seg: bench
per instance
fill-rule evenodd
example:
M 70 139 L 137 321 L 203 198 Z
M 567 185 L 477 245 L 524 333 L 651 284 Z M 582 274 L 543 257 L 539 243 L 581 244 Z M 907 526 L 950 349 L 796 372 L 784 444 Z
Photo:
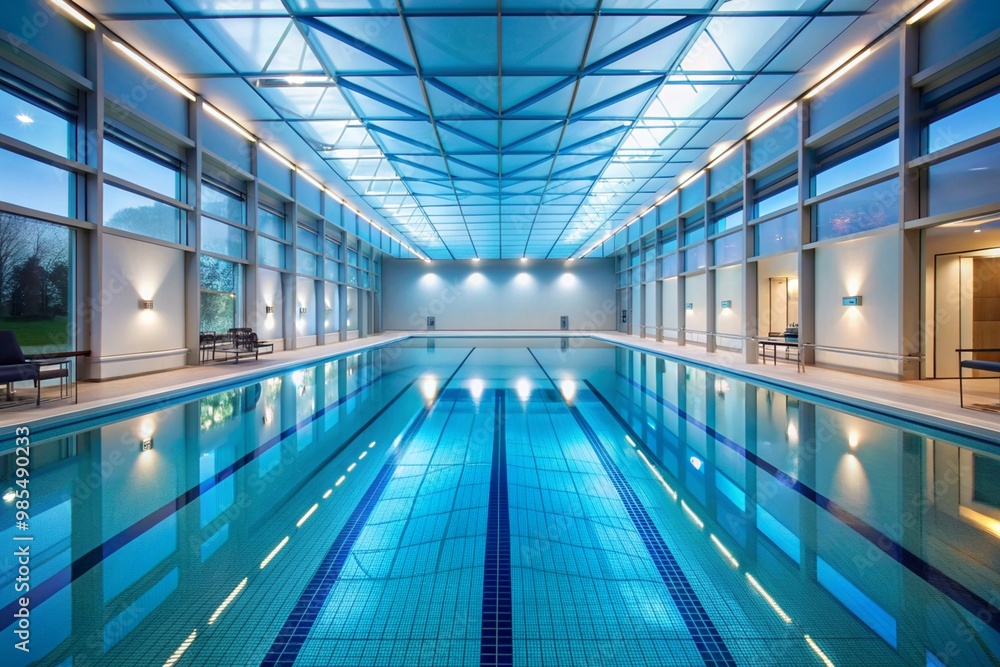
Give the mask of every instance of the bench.
M 977 370 L 991 372 L 1000 374 L 1000 361 L 993 361 L 977 359 L 961 359 L 962 353 L 985 353 L 989 352 L 996 353 L 1000 352 L 1000 348 L 960 348 L 955 351 L 959 353 L 959 361 L 960 367 L 959 371 L 960 389 L 960 407 L 966 407 L 964 404 L 964 388 L 965 370 Z M 977 378 L 980 379 L 994 379 L 992 378 Z

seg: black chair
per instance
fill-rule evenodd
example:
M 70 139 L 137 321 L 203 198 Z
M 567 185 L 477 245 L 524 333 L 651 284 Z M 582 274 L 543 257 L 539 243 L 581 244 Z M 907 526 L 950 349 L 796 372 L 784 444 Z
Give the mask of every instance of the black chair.
M 7 401 L 12 400 L 13 391 L 12 387 L 14 383 L 24 381 L 33 381 L 36 387 L 36 405 L 40 405 L 41 387 L 41 376 L 40 363 L 27 361 L 13 331 L 7 330 L 0 330 L 0 384 L 6 384 L 7 390 Z
M 996 378 L 966 378 L 964 371 L 966 369 L 974 371 L 977 370 L 993 373 L 1000 373 L 1000 362 L 996 361 L 976 359 L 963 359 L 961 354 L 968 353 L 1000 353 L 1000 348 L 960 348 L 956 350 L 959 354 L 960 407 L 965 408 L 964 395 L 964 383 L 965 379 L 998 379 Z M 999 406 L 994 406 L 974 405 L 973 409 L 983 409 L 996 410 Z

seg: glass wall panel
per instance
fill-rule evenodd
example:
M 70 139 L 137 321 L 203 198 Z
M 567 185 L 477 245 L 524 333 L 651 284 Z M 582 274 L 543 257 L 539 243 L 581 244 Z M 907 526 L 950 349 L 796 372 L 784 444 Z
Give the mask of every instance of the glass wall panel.
M 699 245 L 684 251 L 684 265 L 685 271 L 690 271 L 706 267 L 706 249 L 704 245 Z
M 710 195 L 713 196 L 740 182 L 743 176 L 743 151 L 737 148 L 710 170 Z
M 705 176 L 703 174 L 681 189 L 680 198 L 680 209 L 683 213 L 703 203 L 705 198 Z
M 69 315 L 73 301 L 74 249 L 75 234 L 72 229 L 0 211 L 0 329 L 14 331 L 20 345 L 27 354 L 68 350 L 74 348 L 73 324 Z
M 277 268 L 285 268 L 285 247 L 282 243 L 263 237 L 258 237 L 258 263 Z
M 826 168 L 814 176 L 813 195 L 817 196 L 883 171 L 897 167 L 899 163 L 899 142 L 897 138 L 871 150 L 830 167 Z
M 181 177 L 180 170 L 148 155 L 141 154 L 136 148 L 126 146 L 107 138 L 104 143 L 104 168 L 107 173 L 171 198 L 180 199 L 179 192 Z
M 225 332 L 234 327 L 239 327 L 241 323 L 243 293 L 242 265 L 209 256 L 202 256 L 200 262 L 201 304 L 200 331 L 205 332 Z
M 755 215 L 756 219 L 797 204 L 798 200 L 798 187 L 796 185 L 766 197 L 757 202 L 754 207 Z
M 896 224 L 899 218 L 899 183 L 897 178 L 814 205 L 815 240 L 822 240 Z
M 328 257 L 339 260 L 341 257 L 341 246 L 339 242 L 329 237 L 325 237 L 325 252 Z
M 75 217 L 76 205 L 76 176 L 70 172 L 0 148 L 0 200 L 47 213 L 69 217 Z
M 713 225 L 712 233 L 717 234 L 743 225 L 743 210 L 742 208 L 716 219 Z
M 741 261 L 743 257 L 743 235 L 740 231 L 723 237 L 719 238 L 714 241 L 714 254 L 715 252 L 714 264 L 718 265 L 731 263 Z
M 660 277 L 664 278 L 676 276 L 678 272 L 678 254 L 674 254 L 660 259 Z
M 182 243 L 181 224 L 185 214 L 182 210 L 164 203 L 124 190 L 109 184 L 104 185 L 104 224 L 109 227 L 175 243 Z
M 929 167 L 928 184 L 928 212 L 931 216 L 1000 201 L 1000 191 L 996 188 L 1000 174 L 1000 144 L 995 144 L 979 150 Z
M 780 156 L 795 148 L 798 136 L 798 114 L 793 110 L 777 121 L 774 126 L 768 129 L 750 141 L 750 171 L 755 170 L 773 161 Z
M 227 190 L 203 182 L 201 192 L 201 204 L 203 212 L 240 224 L 246 224 L 245 201 L 243 197 Z
M 74 143 L 75 124 L 72 120 L 33 102 L 0 88 L 0 133 L 31 145 L 70 159 L 75 159 Z
M 286 227 L 284 217 L 267 209 L 259 208 L 258 213 L 258 228 L 261 233 L 281 239 L 286 239 Z
M 297 243 L 299 247 L 319 252 L 319 237 L 317 233 L 305 227 L 299 226 L 297 229 Z
M 324 277 L 328 280 L 338 281 L 341 279 L 340 274 L 340 264 L 333 260 L 327 259 L 324 263 Z
M 318 267 L 317 256 L 304 250 L 298 249 L 296 252 L 296 273 L 314 276 L 318 275 Z
M 760 224 L 755 227 L 756 245 L 756 255 L 767 255 L 782 250 L 786 250 L 796 247 L 799 242 L 799 220 L 797 211 L 793 211 L 783 216 Z
M 927 152 L 931 153 L 993 130 L 1000 128 L 1000 94 L 997 94 L 934 121 L 928 125 L 926 138 Z
M 705 229 L 705 225 L 700 221 L 696 221 L 691 223 L 685 223 L 684 238 L 684 244 L 685 246 L 702 241 L 706 238 Z
M 245 255 L 245 230 L 205 217 L 202 221 L 201 230 L 201 241 L 203 250 L 242 259 Z

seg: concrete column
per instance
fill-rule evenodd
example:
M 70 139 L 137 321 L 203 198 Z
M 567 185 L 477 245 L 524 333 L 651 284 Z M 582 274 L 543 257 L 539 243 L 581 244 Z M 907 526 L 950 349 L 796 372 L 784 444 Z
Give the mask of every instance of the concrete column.
M 910 82 L 919 69 L 918 52 L 918 26 L 904 24 L 901 29 L 900 47 L 901 51 L 900 93 L 900 153 L 899 245 L 901 274 L 900 279 L 901 293 L 898 301 L 899 345 L 898 353 L 905 358 L 899 361 L 898 376 L 900 380 L 916 380 L 926 376 L 926 370 L 917 355 L 926 354 L 921 317 L 921 231 L 905 229 L 905 222 L 920 218 L 920 170 L 907 170 L 906 163 L 920 155 L 920 120 L 919 91 L 910 86 Z
M 809 105 L 801 99 L 797 104 L 797 112 L 799 116 L 798 151 L 798 214 L 800 226 L 800 242 L 798 254 L 799 296 L 798 326 L 800 342 L 808 344 L 816 343 L 815 320 L 815 250 L 802 248 L 812 240 L 812 224 L 811 211 L 803 203 L 811 191 L 812 153 L 805 146 L 805 141 L 810 133 Z M 802 363 L 808 365 L 815 364 L 815 352 L 811 347 L 802 351 Z
M 200 363 L 199 337 L 200 329 L 200 268 L 201 246 L 200 240 L 201 216 L 202 135 L 203 99 L 199 97 L 197 102 L 189 105 L 189 136 L 195 143 L 187 152 L 186 179 L 187 183 L 186 202 L 192 206 L 193 210 L 187 213 L 186 235 L 181 241 L 189 246 L 192 251 L 185 254 L 185 320 L 184 324 L 185 344 L 188 349 L 188 364 L 193 365 Z
M 103 191 L 104 187 L 103 154 L 105 114 L 104 81 L 104 28 L 99 23 L 95 30 L 86 35 L 86 72 L 95 89 L 85 94 L 81 127 L 78 131 L 78 158 L 86 159 L 86 164 L 96 169 L 96 173 L 85 175 L 85 219 L 97 226 L 94 230 L 76 232 L 77 268 L 76 286 L 84 307 L 78 308 L 75 317 L 75 326 L 78 333 L 77 348 L 90 350 L 90 357 L 81 359 L 79 371 L 80 379 L 89 379 L 99 370 L 94 361 L 101 359 L 103 347 L 101 336 L 102 326 L 102 306 L 100 301 L 105 279 L 105 270 L 103 258 Z

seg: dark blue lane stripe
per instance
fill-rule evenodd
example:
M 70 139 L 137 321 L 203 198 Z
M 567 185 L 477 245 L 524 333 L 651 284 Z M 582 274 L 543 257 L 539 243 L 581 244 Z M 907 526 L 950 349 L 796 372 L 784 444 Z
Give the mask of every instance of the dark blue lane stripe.
M 202 495 L 282 441 L 357 395 L 377 381 L 372 380 L 324 407 L 315 413 L 276 435 L 214 475 L 201 482 L 84 554 L 36 586 L 32 586 L 32 605 L 37 606 L 86 573 L 105 559 Z M 0 618 L 5 622 L 4 628 L 12 624 L 18 601 L 14 600 L 0 610 Z M 324 461 L 317 469 L 321 468 L 373 422 L 374 418 L 359 429 Z M 412 380 L 377 413 L 381 414 L 400 398 L 417 380 Z
M 996 608 L 978 594 L 910 551 L 881 531 L 851 513 L 834 501 L 801 482 L 717 431 L 623 374 L 617 373 L 623 380 L 639 389 L 675 414 L 738 454 L 785 486 L 804 496 L 909 570 L 968 611 L 994 630 L 1000 633 L 1000 614 L 994 613 Z M 586 380 L 589 388 L 596 393 L 594 387 Z
M 673 602 L 690 634 L 702 659 L 707 666 L 735 667 L 736 662 L 692 586 L 635 492 L 589 423 L 576 406 L 561 400 L 567 407 L 580 427 L 612 482 L 661 577 Z M 529 351 L 551 383 L 551 378 L 533 352 Z
M 261 667 L 291 667 L 295 661 L 337 581 L 350 552 L 392 478 L 400 460 L 426 419 L 438 404 L 445 389 L 473 352 L 474 347 L 456 368 L 430 405 L 423 407 L 405 431 L 398 445 L 394 447 L 379 473 L 364 494 L 324 557 L 316 571 L 304 589 L 261 663 Z
M 493 667 L 509 666 L 513 664 L 511 552 L 508 493 L 505 415 L 505 390 L 496 390 L 494 437 L 490 485 L 485 568 L 483 584 L 481 646 L 480 665 Z

